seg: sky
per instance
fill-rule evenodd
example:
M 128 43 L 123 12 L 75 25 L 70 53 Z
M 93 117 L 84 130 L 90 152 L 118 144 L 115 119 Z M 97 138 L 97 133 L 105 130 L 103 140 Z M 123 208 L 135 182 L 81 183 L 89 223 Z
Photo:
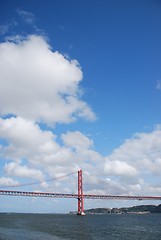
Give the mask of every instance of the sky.
M 160 107 L 161 99 L 161 1 L 157 0 L 112 0 L 52 0 L 45 1 L 41 0 L 30 1 L 24 0 L 0 0 L 0 188 L 36 191 L 55 191 L 57 185 L 61 185 L 61 191 L 77 191 L 77 176 L 73 177 L 75 182 L 67 185 L 63 182 L 47 181 L 83 169 L 84 192 L 92 194 L 146 195 L 161 196 L 161 111 Z M 0 196 L 0 211 L 19 212 L 66 212 L 77 209 L 77 200 L 63 199 L 47 199 L 11 197 Z M 85 202 L 85 208 L 102 206 L 109 207 L 136 205 L 138 202 L 104 201 L 93 201 L 89 200 Z M 34 182 L 41 182 L 36 186 L 20 186 Z M 19 186 L 19 188 L 8 188 L 13 186 Z

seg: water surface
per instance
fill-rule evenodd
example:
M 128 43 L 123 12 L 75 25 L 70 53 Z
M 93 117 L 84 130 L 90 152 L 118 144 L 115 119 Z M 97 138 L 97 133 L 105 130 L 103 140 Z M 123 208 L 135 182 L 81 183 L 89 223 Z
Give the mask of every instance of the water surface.
M 63 240 L 67 239 L 86 240 L 127 240 L 161 240 L 161 214 L 149 214 L 143 215 L 127 214 L 119 215 L 115 214 L 101 215 L 88 215 L 84 216 L 51 214 L 10 214 L 0 213 L 0 240 L 45 240 Z

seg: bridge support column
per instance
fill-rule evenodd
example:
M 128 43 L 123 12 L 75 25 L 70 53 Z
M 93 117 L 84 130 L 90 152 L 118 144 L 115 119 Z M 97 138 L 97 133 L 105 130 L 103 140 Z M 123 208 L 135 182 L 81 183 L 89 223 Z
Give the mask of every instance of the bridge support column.
M 83 188 L 83 183 L 82 174 L 82 170 L 79 170 L 78 173 L 78 210 L 77 215 L 85 215 L 84 210 L 84 203 Z

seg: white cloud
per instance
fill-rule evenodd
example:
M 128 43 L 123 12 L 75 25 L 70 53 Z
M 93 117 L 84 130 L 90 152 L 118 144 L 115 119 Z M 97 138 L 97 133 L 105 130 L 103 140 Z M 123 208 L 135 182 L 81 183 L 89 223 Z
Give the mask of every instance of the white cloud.
M 161 161 L 161 132 L 160 127 L 157 126 L 152 132 L 146 133 L 136 133 L 131 139 L 127 139 L 121 146 L 113 151 L 112 154 L 107 157 L 104 167 L 105 172 L 110 175 L 113 180 L 118 181 L 124 188 L 128 190 L 128 194 L 154 194 L 156 187 L 156 194 L 160 192 L 161 193 L 159 186 L 156 184 L 160 175 Z M 152 185 L 155 183 L 155 186 Z M 116 177 L 119 179 L 115 179 Z
M 114 150 L 113 153 L 105 158 L 96 151 L 94 149 L 93 141 L 79 131 L 73 132 L 68 132 L 61 135 L 61 137 L 63 144 L 58 143 L 55 135 L 50 131 L 41 130 L 38 124 L 30 120 L 28 120 L 18 117 L 14 117 L 7 119 L 0 119 L 0 138 L 4 139 L 7 143 L 6 145 L 1 145 L 1 158 L 8 161 L 4 166 L 4 173 L 8 176 L 42 180 L 48 178 L 58 177 L 71 172 L 75 172 L 82 167 L 84 174 L 84 190 L 88 193 L 124 194 L 154 194 L 156 189 L 157 194 L 161 193 L 160 188 L 157 183 L 157 175 L 159 178 L 161 163 L 161 131 L 159 127 L 149 133 L 137 133 L 131 139 L 127 139 L 119 148 Z M 89 174 L 99 177 L 108 178 L 107 181 L 92 180 Z M 57 183 L 50 183 L 44 186 L 51 188 Z M 75 189 L 77 188 L 76 183 L 78 178 L 75 178 Z M 148 183 L 146 179 L 150 179 Z
M 62 134 L 61 137 L 63 141 L 66 146 L 78 149 L 87 149 L 92 146 L 93 146 L 93 141 L 91 141 L 88 137 L 84 136 L 81 132 L 77 131 L 75 132 L 67 132 L 66 134 Z
M 82 72 L 77 60 L 70 60 L 66 58 L 58 52 L 53 52 L 45 39 L 39 36 L 31 36 L 26 39 L 20 36 L 11 37 L 4 43 L 0 43 L 0 69 L 1 75 L 0 82 L 1 86 L 0 91 L 0 116 L 8 114 L 15 115 L 15 117 L 6 118 L 0 118 L 0 138 L 4 140 L 8 144 L 0 145 L 1 151 L 1 158 L 8 161 L 4 166 L 4 173 L 8 176 L 42 179 L 45 177 L 54 177 L 78 170 L 81 166 L 87 169 L 93 168 L 93 158 L 96 165 L 101 156 L 91 148 L 93 147 L 93 142 L 85 136 L 79 132 L 74 133 L 70 132 L 61 136 L 64 144 L 63 146 L 57 143 L 56 137 L 53 132 L 40 129 L 38 122 L 44 122 L 52 126 L 58 123 L 70 123 L 80 117 L 91 120 L 95 120 L 95 115 L 87 104 L 80 99 L 80 94 L 81 90 L 79 84 L 82 78 Z M 73 143 L 77 137 L 77 146 L 74 148 L 70 148 Z
M 150 172 L 157 171 L 159 166 L 158 163 L 160 162 L 155 161 L 161 157 L 161 130 L 158 128 L 153 131 L 149 133 L 138 133 L 134 135 L 132 139 L 127 139 L 118 149 L 114 150 L 110 158 L 111 161 L 116 160 L 123 161 L 140 170 L 149 170 Z
M 15 118 L 13 117 L 9 119 L 0 119 L 0 137 L 4 139 L 8 142 L 8 145 L 3 147 L 3 153 L 6 159 L 14 159 L 15 161 L 19 161 L 22 159 L 28 159 L 28 161 L 32 163 L 39 164 L 52 161 L 50 160 L 50 155 L 54 156 L 53 155 L 60 151 L 60 146 L 54 141 L 55 137 L 55 135 L 50 131 L 42 131 L 39 126 L 35 123 L 31 121 L 19 117 Z M 49 158 L 45 162 L 46 156 L 48 156 Z
M 1 177 L 0 180 L 0 184 L 1 188 L 7 186 L 16 186 L 20 183 L 16 180 L 11 179 L 13 178 L 6 177 Z
M 8 163 L 2 163 L 3 169 L 8 178 L 0 178 L 0 182 L 9 185 L 14 185 L 14 180 L 8 177 L 31 178 L 41 180 L 50 177 L 57 177 L 77 170 L 81 168 L 86 172 L 96 176 L 101 176 L 108 179 L 104 186 L 101 182 L 91 180 L 89 175 L 84 177 L 85 187 L 86 192 L 116 194 L 123 194 L 148 193 L 161 192 L 161 188 L 157 185 L 145 182 L 148 177 L 155 182 L 155 177 L 159 176 L 161 165 L 161 130 L 160 126 L 150 133 L 137 133 L 131 139 L 127 139 L 122 145 L 105 158 L 95 150 L 93 141 L 82 133 L 78 131 L 65 133 L 60 136 L 61 143 L 58 142 L 57 137 L 52 131 L 42 130 L 38 123 L 43 122 L 53 127 L 58 123 L 70 123 L 80 118 L 91 120 L 95 120 L 95 115 L 87 104 L 79 98 L 81 90 L 79 85 L 82 79 L 82 72 L 81 68 L 76 60 L 69 60 L 61 54 L 53 51 L 45 39 L 39 36 L 31 36 L 27 38 L 23 38 L 19 36 L 15 36 L 0 44 L 0 115 L 3 116 L 10 113 L 16 116 L 5 119 L 0 117 L 0 138 L 5 140 L 6 144 L 0 144 L 1 158 Z M 44 183 L 44 186 L 51 187 L 48 184 Z
M 93 141 L 86 136 L 81 133 L 82 132 L 77 131 L 75 132 L 67 132 L 66 134 L 62 134 L 61 137 L 66 148 L 69 148 L 72 153 L 73 157 L 75 160 L 77 164 L 77 169 L 81 168 L 89 172 L 93 172 L 97 177 L 100 174 L 102 174 L 103 170 L 104 157 L 100 155 L 97 151 L 94 150 L 94 146 Z
M 119 160 L 113 161 L 107 160 L 105 167 L 105 172 L 108 174 L 113 175 L 117 175 L 121 176 L 119 175 L 128 176 L 133 176 L 137 175 L 137 171 L 134 167 L 130 166 L 128 163 L 121 161 L 117 161 Z
M 32 169 L 34 168 L 29 168 L 25 165 L 22 166 L 15 162 L 11 162 L 7 164 L 6 163 L 4 169 L 6 174 L 10 176 L 20 177 L 27 178 L 32 178 L 40 180 L 43 180 L 44 178 L 42 172 L 40 170 Z
M 27 164 L 33 168 L 40 169 L 43 173 L 48 175 L 52 177 L 54 176 L 61 175 L 71 172 L 76 171 L 81 167 L 88 170 L 94 170 L 97 164 L 96 172 L 100 167 L 100 159 L 102 158 L 98 153 L 91 149 L 93 142 L 81 133 L 79 132 L 70 132 L 62 135 L 66 145 L 64 146 L 59 145 L 56 140 L 56 136 L 50 131 L 41 130 L 37 124 L 30 120 L 31 121 L 18 117 L 13 117 L 8 119 L 0 119 L 0 138 L 5 139 L 7 146 L 1 146 L 1 153 L 3 158 L 9 160 L 15 161 L 16 162 L 15 166 L 11 161 L 11 165 L 7 164 L 5 169 L 7 174 L 13 173 L 17 174 L 16 170 L 24 170 L 19 166 L 25 166 L 24 169 L 28 172 L 25 165 L 23 165 L 23 159 L 27 160 Z M 71 148 L 71 146 L 77 137 L 77 141 L 76 148 Z M 11 169 L 13 171 L 8 171 Z
M 0 93 L 0 114 L 3 115 L 10 113 L 29 119 L 40 122 L 44 122 L 53 126 L 57 123 L 70 123 L 80 117 L 90 120 L 95 120 L 95 115 L 86 103 L 79 99 L 79 84 L 82 78 L 82 72 L 77 60 L 68 60 L 61 54 L 57 52 L 53 52 L 43 37 L 33 35 L 24 40 L 20 38 L 14 42 L 5 42 L 0 44 L 0 86 L 1 84 Z

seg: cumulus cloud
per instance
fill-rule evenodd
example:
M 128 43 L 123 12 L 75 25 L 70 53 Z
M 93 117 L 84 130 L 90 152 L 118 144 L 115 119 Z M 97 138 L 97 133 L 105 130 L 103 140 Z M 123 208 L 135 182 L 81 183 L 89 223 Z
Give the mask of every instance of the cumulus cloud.
M 10 38 L 5 42 L 0 44 L 0 136 L 1 141 L 0 148 L 1 164 L 2 164 L 4 173 L 7 177 L 0 178 L 0 185 L 13 185 L 18 182 L 9 177 L 26 178 L 30 178 L 40 180 L 50 177 L 57 177 L 82 168 L 86 174 L 84 175 L 85 191 L 89 193 L 123 194 L 148 193 L 161 193 L 161 188 L 157 185 L 148 183 L 144 180 L 150 177 L 155 183 L 155 178 L 160 175 L 161 161 L 161 129 L 159 125 L 152 132 L 134 134 L 132 138 L 126 140 L 120 147 L 116 149 L 109 156 L 104 157 L 95 150 L 94 141 L 79 131 L 67 132 L 57 136 L 50 130 L 41 129 L 40 123 L 45 123 L 53 127 L 57 124 L 71 123 L 79 118 L 83 118 L 89 120 L 95 120 L 95 115 L 87 103 L 82 100 L 80 94 L 81 90 L 80 85 L 83 75 L 80 65 L 76 60 L 71 60 L 58 52 L 51 49 L 51 47 L 43 37 L 33 35 L 26 38 L 18 36 Z M 92 180 L 88 173 L 106 178 L 105 184 L 99 181 Z M 49 186 L 44 183 L 44 186 Z
M 127 139 L 118 149 L 115 149 L 108 159 L 111 161 L 120 161 L 121 163 L 125 162 L 132 166 L 133 167 L 138 169 L 139 170 L 147 170 L 154 173 L 159 173 L 160 162 L 161 152 L 161 130 L 157 127 L 155 130 L 149 133 L 136 133 L 131 139 Z M 108 170 L 108 160 L 107 160 L 106 164 L 105 169 L 107 168 Z
M 42 131 L 39 126 L 39 125 L 30 120 L 28 120 L 18 117 L 13 117 L 8 119 L 0 119 L 0 134 L 1 138 L 6 140 L 8 142 L 7 146 L 3 146 L 2 150 L 3 154 L 6 159 L 12 159 L 16 161 L 20 161 L 22 159 L 28 159 L 29 162 L 33 164 L 39 164 L 43 163 L 52 162 L 55 156 L 60 150 L 60 146 L 53 140 L 57 137 L 50 131 Z
M 9 37 L 6 42 L 0 44 L 0 82 L 1 86 L 0 91 L 0 125 L 0 139 L 2 139 L 1 150 L 1 158 L 8 161 L 3 167 L 4 172 L 7 176 L 11 176 L 29 178 L 42 179 L 45 177 L 56 177 L 77 170 L 81 167 L 89 168 L 93 168 L 92 157 L 96 162 L 100 158 L 99 154 L 92 149 L 93 142 L 85 136 L 79 132 L 69 132 L 61 135 L 62 144 L 58 143 L 57 137 L 52 131 L 48 131 L 40 128 L 39 123 L 43 122 L 53 127 L 58 123 L 69 123 L 81 118 L 91 120 L 95 120 L 95 115 L 90 108 L 87 103 L 81 100 L 80 96 L 81 89 L 79 85 L 82 79 L 82 72 L 81 68 L 76 60 L 69 60 L 61 54 L 53 51 L 47 42 L 43 37 L 33 35 L 26 38 L 21 36 Z M 19 10 L 19 13 L 25 17 L 33 17 L 29 15 Z M 77 137 L 77 143 L 74 149 L 72 146 Z
M 70 149 L 75 157 L 75 158 L 79 164 L 80 167 L 94 173 L 94 174 L 98 176 L 103 170 L 103 166 L 104 158 L 98 152 L 94 150 L 94 146 L 93 141 L 86 136 L 81 133 L 82 132 L 77 131 L 75 132 L 67 132 L 66 134 L 62 134 L 61 137 L 65 146 Z
M 80 89 L 79 84 L 82 79 L 82 71 L 77 61 L 67 59 L 60 53 L 52 51 L 51 47 L 43 37 L 32 35 L 25 39 L 20 38 L 15 41 L 8 41 L 0 44 L 0 86 L 1 84 L 0 93 L 0 114 L 5 115 L 9 113 L 39 122 L 44 122 L 52 126 L 53 126 L 57 123 L 70 123 L 81 117 L 90 120 L 95 120 L 95 115 L 85 101 L 80 100 L 79 91 Z
M 15 186 L 16 184 L 16 186 L 20 183 L 18 181 L 8 177 L 1 177 L 0 180 L 0 184 L 1 188 L 7 186 Z
M 32 178 L 36 179 L 41 180 L 43 179 L 43 175 L 41 171 L 39 170 L 35 170 L 37 169 L 30 168 L 25 165 L 22 166 L 15 162 L 11 162 L 7 164 L 6 163 L 4 169 L 7 175 L 11 176 L 27 178 Z
M 156 194 L 161 193 L 161 189 L 157 184 L 156 178 L 160 175 L 161 159 L 161 131 L 159 127 L 148 133 L 136 133 L 131 139 L 127 139 L 121 146 L 113 151 L 113 153 L 105 158 L 95 151 L 93 141 L 79 131 L 73 132 L 68 131 L 68 132 L 61 135 L 59 140 L 51 131 L 42 130 L 36 122 L 19 117 L 13 117 L 5 119 L 0 118 L 0 135 L 1 139 L 5 140 L 6 144 L 1 144 L 1 158 L 8 161 L 4 165 L 4 172 L 7 177 L 18 177 L 41 180 L 48 178 L 58 177 L 66 174 L 70 172 L 75 172 L 79 169 L 82 168 L 84 172 L 84 189 L 86 193 L 115 194 L 154 194 L 156 188 Z M 103 181 L 91 178 L 89 173 L 94 176 L 102 176 Z M 77 188 L 76 184 L 77 180 L 75 177 L 75 189 Z M 148 178 L 152 179 L 148 182 L 147 182 Z M 47 184 L 46 188 L 51 186 Z
M 111 161 L 107 160 L 107 162 L 105 166 L 105 170 L 107 174 L 128 176 L 133 176 L 137 174 L 137 170 L 133 167 L 128 164 L 128 163 L 121 161 L 115 160 L 117 161 Z
M 66 146 L 78 149 L 82 149 L 86 148 L 84 149 L 91 147 L 93 145 L 93 141 L 91 141 L 88 137 L 84 136 L 81 132 L 77 131 L 75 132 L 67 132 L 66 134 L 62 134 L 61 137 L 63 141 Z
M 119 181 L 121 185 L 128 189 L 130 194 L 138 193 L 153 194 L 156 187 L 156 193 L 161 193 L 161 188 L 156 184 L 154 187 L 153 183 L 157 183 L 157 179 L 160 174 L 161 160 L 161 132 L 160 127 L 157 126 L 152 132 L 146 133 L 138 133 L 134 134 L 132 138 L 127 140 L 118 148 L 113 151 L 112 154 L 107 157 L 104 167 L 105 172 L 111 176 L 112 178 L 119 177 Z M 150 180 L 148 183 L 148 178 Z
M 39 168 L 43 173 L 48 175 L 52 177 L 62 175 L 73 171 L 77 171 L 81 167 L 88 170 L 94 169 L 96 164 L 98 165 L 97 172 L 99 168 L 99 162 L 102 157 L 96 152 L 92 148 L 93 142 L 81 133 L 79 132 L 68 132 L 62 135 L 63 143 L 62 145 L 58 144 L 56 136 L 50 131 L 41 130 L 38 124 L 33 122 L 34 121 L 24 119 L 19 117 L 13 117 L 6 119 L 0 119 L 0 135 L 8 144 L 1 146 L 1 153 L 3 158 L 7 160 L 13 160 L 5 166 L 5 170 L 8 175 L 15 174 L 15 175 L 25 171 L 28 176 L 32 176 L 33 168 Z M 27 163 L 32 167 L 28 168 L 23 164 L 23 159 L 26 159 Z M 77 139 L 76 147 L 73 146 L 74 142 Z

